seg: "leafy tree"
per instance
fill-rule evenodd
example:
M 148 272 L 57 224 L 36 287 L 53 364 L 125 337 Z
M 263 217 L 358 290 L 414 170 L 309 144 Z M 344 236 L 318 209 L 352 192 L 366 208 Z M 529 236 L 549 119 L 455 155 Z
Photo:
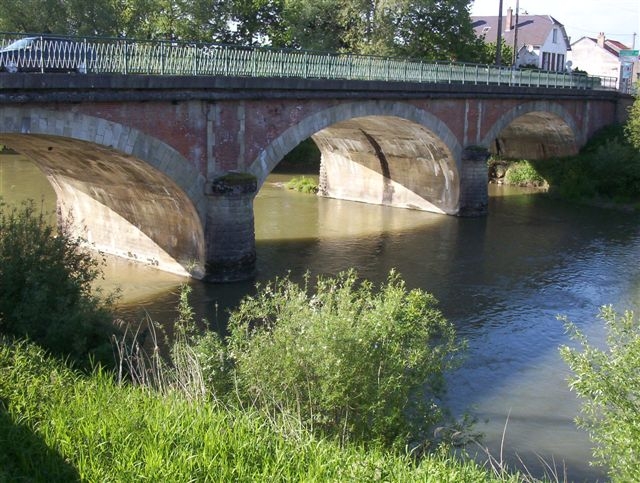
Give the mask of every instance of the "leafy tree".
M 343 24 L 339 17 L 340 3 L 336 0 L 317 0 L 313 2 L 305 0 L 285 0 L 283 11 L 283 23 L 287 31 L 286 36 L 279 38 L 280 45 L 299 47 L 310 50 L 338 52 L 346 49 L 343 37 Z
M 48 224 L 44 213 L 36 211 L 32 201 L 19 208 L 10 208 L 0 203 L 0 332 L 6 335 L 30 339 L 56 354 L 67 356 L 80 362 L 87 362 L 90 355 L 98 361 L 113 364 L 110 337 L 114 330 L 111 321 L 111 298 L 101 299 L 93 289 L 92 283 L 101 275 L 98 262 L 81 247 L 81 240 L 72 237 L 65 227 L 55 228 Z
M 0 27 L 3 31 L 20 32 L 47 32 L 66 33 L 68 24 L 67 20 L 68 12 L 64 1 L 56 0 L 0 0 Z
M 634 103 L 629 110 L 629 117 L 625 126 L 625 134 L 629 143 L 637 149 L 640 150 L 640 91 L 637 91 Z
M 468 0 L 401 0 L 396 3 L 396 10 L 392 17 L 394 26 L 391 37 L 386 37 L 393 41 L 396 55 L 431 60 L 447 60 L 468 61 L 473 59 L 481 45 L 471 26 Z
M 283 0 L 231 0 L 230 5 L 230 16 L 232 28 L 227 32 L 227 41 L 243 45 L 263 45 L 268 43 L 276 45 L 286 45 L 288 41 L 288 28 L 283 24 L 282 13 L 284 4 Z
M 323 0 L 311 3 L 303 0 L 285 0 L 284 17 L 289 24 L 295 43 L 305 48 L 319 48 L 323 50 L 340 51 L 386 56 L 398 56 L 434 60 L 470 60 L 482 47 L 471 27 L 468 0 Z
M 474 51 L 474 55 L 469 60 L 477 63 L 490 64 L 495 64 L 497 52 L 497 42 L 487 42 L 489 43 L 482 42 L 482 45 Z M 512 65 L 513 53 L 513 48 L 502 39 L 501 56 L 501 64 L 504 66 Z
M 596 347 L 589 343 L 585 335 L 573 324 L 565 321 L 567 328 L 571 335 L 579 344 L 581 350 L 564 346 L 560 348 L 561 355 L 574 373 L 569 386 L 584 400 L 581 410 L 581 416 L 577 421 L 578 425 L 588 431 L 592 441 L 596 444 L 593 453 L 597 463 L 606 465 L 611 479 L 619 482 L 636 481 L 640 471 L 640 417 L 640 380 L 638 376 L 640 369 L 640 324 L 632 312 L 626 312 L 622 315 L 617 314 L 609 305 L 601 309 L 599 316 L 604 322 L 607 330 L 606 347 L 602 349 Z

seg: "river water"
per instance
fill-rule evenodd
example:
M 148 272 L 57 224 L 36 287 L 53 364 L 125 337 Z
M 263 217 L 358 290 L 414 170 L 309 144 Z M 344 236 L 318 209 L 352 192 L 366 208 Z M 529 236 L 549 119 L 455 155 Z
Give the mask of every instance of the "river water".
M 638 309 L 640 298 L 640 215 L 569 204 L 520 189 L 490 186 L 489 216 L 469 219 L 322 198 L 286 191 L 280 184 L 291 176 L 271 175 L 255 201 L 258 282 L 290 273 L 293 279 L 301 279 L 304 273 L 333 275 L 354 266 L 362 276 L 381 283 L 393 267 L 400 272 L 410 288 L 418 287 L 435 294 L 444 313 L 470 345 L 464 367 L 449 375 L 448 402 L 457 416 L 468 410 L 477 420 L 476 429 L 484 434 L 483 445 L 499 460 L 502 451 L 504 461 L 516 465 L 521 459 L 535 476 L 542 476 L 544 465 L 539 458 L 554 466 L 571 481 L 604 480 L 603 470 L 589 466 L 590 444 L 586 434 L 576 428 L 573 421 L 580 403 L 567 387 L 568 370 L 558 354 L 558 346 L 570 342 L 557 315 L 565 315 L 582 328 L 597 345 L 605 339 L 601 323 L 596 317 L 600 305 L 611 304 L 619 310 Z M 146 312 L 160 322 L 174 319 L 178 289 L 184 279 L 112 259 L 106 267 L 105 289 L 122 288 L 122 314 L 134 319 Z M 34 165 L 17 156 L 0 156 L 0 193 L 7 199 L 44 197 L 46 207 L 56 205 L 52 192 Z M 253 282 L 213 285 L 192 281 L 192 302 L 199 316 L 207 318 L 214 327 L 224 324 L 226 312 L 237 304 L 242 296 L 253 291 Z M 483 451 L 473 446 L 470 451 Z

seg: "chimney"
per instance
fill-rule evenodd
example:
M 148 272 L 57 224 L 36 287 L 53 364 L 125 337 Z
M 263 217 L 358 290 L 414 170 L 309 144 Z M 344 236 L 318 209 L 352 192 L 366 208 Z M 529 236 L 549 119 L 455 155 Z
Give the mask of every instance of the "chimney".
M 509 31 L 514 29 L 513 21 L 513 11 L 511 7 L 509 7 L 507 11 L 505 30 L 505 31 Z
M 600 32 L 597 38 L 597 45 L 602 48 L 604 48 L 605 38 L 605 34 L 602 32 Z

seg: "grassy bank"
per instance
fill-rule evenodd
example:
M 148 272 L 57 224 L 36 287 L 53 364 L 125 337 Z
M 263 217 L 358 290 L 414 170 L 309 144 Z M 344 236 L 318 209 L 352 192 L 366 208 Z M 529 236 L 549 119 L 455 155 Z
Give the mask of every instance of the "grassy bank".
M 4 342 L 0 346 L 0 481 L 213 481 L 395 481 L 472 482 L 497 481 L 491 474 L 470 461 L 461 462 L 443 454 L 427 457 L 418 463 L 408 457 L 375 447 L 365 448 L 359 445 L 340 446 L 332 441 L 319 439 L 292 424 L 276 424 L 256 411 L 229 409 L 212 402 L 190 402 L 178 394 L 160 394 L 145 388 L 116 384 L 108 373 L 98 371 L 87 376 L 73 371 L 35 346 L 23 343 L 11 344 Z M 517 481 L 515 476 L 498 481 Z

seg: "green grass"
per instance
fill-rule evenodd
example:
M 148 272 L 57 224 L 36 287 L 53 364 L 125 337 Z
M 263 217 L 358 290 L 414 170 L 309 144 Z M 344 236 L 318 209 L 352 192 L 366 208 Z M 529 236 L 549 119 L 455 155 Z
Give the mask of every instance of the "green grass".
M 358 445 L 340 446 L 332 441 L 319 439 L 291 424 L 276 424 L 256 411 L 224 408 L 212 402 L 190 402 L 176 393 L 162 395 L 146 388 L 116 384 L 109 373 L 96 371 L 89 376 L 74 372 L 33 345 L 2 342 L 0 346 L 0 481 L 173 481 L 379 481 L 472 482 L 495 481 L 492 474 L 470 461 L 460 461 L 445 453 L 427 457 L 417 462 L 408 456 L 395 454 L 377 447 L 364 448 Z M 518 481 L 516 477 L 510 476 L 498 481 Z

